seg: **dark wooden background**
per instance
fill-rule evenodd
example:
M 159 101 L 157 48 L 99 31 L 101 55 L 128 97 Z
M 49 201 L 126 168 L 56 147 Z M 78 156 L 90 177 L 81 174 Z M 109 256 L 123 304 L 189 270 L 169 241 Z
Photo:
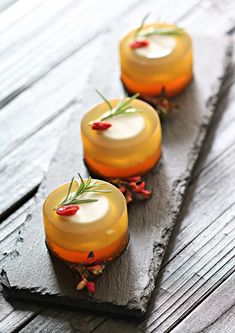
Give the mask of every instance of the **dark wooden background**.
M 151 12 L 151 18 L 176 22 L 190 32 L 217 36 L 228 33 L 232 35 L 235 27 L 235 2 L 231 0 L 180 0 L 176 1 L 152 0 L 47 0 L 1 0 L 0 5 L 0 152 L 1 159 L 0 170 L 0 258 L 2 267 L 9 253 L 14 256 L 15 243 L 21 241 L 21 232 L 25 218 L 44 174 L 47 170 L 60 138 L 76 102 L 82 98 L 81 93 L 88 80 L 94 64 L 108 42 L 104 37 L 106 32 L 112 30 L 121 36 L 126 30 L 136 26 L 147 12 Z M 218 109 L 189 187 L 178 224 L 175 229 L 169 250 L 164 262 L 146 319 L 139 322 L 86 313 L 81 311 L 16 301 L 9 303 L 0 295 L 0 332 L 131 332 L 172 332 L 176 333 L 193 332 L 235 332 L 235 238 L 234 223 L 235 183 L 234 178 L 235 170 L 235 113 L 235 78 L 232 67 L 229 79 L 224 86 Z M 99 44 L 106 42 L 102 50 Z

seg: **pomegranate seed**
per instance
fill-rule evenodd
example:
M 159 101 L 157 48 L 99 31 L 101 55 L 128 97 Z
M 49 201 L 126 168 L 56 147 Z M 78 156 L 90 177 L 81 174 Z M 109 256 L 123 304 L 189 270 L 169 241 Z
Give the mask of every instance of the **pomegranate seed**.
M 121 192 L 124 193 L 125 193 L 126 189 L 126 187 L 124 186 L 120 186 L 118 187 Z
M 151 192 L 151 191 L 143 189 L 138 192 L 139 194 L 140 192 L 141 196 L 142 194 L 145 199 L 149 199 L 152 193 Z
M 136 188 L 137 186 L 136 182 L 132 181 L 131 180 L 130 185 L 132 188 Z
M 89 292 L 90 293 L 94 293 L 95 291 L 95 286 L 94 282 L 90 281 L 88 281 L 86 285 Z
M 98 264 L 91 267 L 88 267 L 87 269 L 88 271 L 94 273 L 92 274 L 98 275 L 102 273 L 105 267 L 105 265 Z
M 146 47 L 149 45 L 149 41 L 144 39 L 142 40 L 137 40 L 130 43 L 130 47 L 133 49 L 141 48 Z
M 137 185 L 132 188 L 133 192 L 135 192 L 139 193 L 143 190 L 146 190 L 144 189 L 145 185 L 145 182 L 143 181 L 138 185 Z
M 102 131 L 106 130 L 112 126 L 112 124 L 108 122 L 97 121 L 92 124 L 92 128 L 93 130 Z
M 78 210 L 79 210 L 79 206 L 77 205 L 66 205 L 68 206 L 63 206 L 58 208 L 57 210 L 56 208 L 56 212 L 58 215 L 65 216 L 70 216 L 75 215 Z

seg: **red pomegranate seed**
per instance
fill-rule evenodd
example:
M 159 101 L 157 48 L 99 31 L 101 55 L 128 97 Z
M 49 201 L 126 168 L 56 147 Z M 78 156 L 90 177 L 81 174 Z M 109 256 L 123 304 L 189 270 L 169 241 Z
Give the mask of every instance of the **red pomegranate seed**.
M 151 191 L 143 189 L 138 192 L 139 193 L 146 199 L 149 199 L 152 193 L 151 192 Z
M 121 192 L 124 193 L 125 193 L 126 189 L 126 187 L 124 186 L 120 186 L 118 187 Z
M 142 40 L 137 40 L 130 43 L 130 47 L 133 49 L 141 48 L 146 47 L 149 45 L 149 41 L 144 39 Z
M 133 186 L 132 190 L 135 192 L 140 193 L 141 193 L 142 190 L 145 190 L 145 183 L 143 180 L 139 185 Z
M 89 292 L 90 293 L 94 293 L 95 291 L 95 286 L 94 282 L 90 281 L 88 281 L 86 287 L 87 285 L 87 288 Z
M 75 205 L 66 205 L 68 206 L 63 206 L 58 208 L 57 210 L 56 208 L 56 212 L 58 215 L 65 216 L 70 216 L 75 215 L 78 210 L 79 210 L 79 206 Z
M 112 124 L 108 122 L 98 121 L 97 121 L 92 124 L 92 128 L 93 130 L 102 131 L 106 130 L 112 126 Z

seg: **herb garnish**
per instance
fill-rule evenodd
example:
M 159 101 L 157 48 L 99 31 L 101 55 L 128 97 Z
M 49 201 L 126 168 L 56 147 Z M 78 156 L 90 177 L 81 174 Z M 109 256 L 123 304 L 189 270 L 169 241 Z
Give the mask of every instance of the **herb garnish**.
M 148 32 L 141 34 L 139 34 L 139 37 L 148 37 L 154 35 L 173 35 L 177 36 L 182 35 L 183 31 L 183 29 L 176 27 L 177 28 L 173 28 L 161 27 L 163 28 L 154 29 Z
M 150 14 L 151 13 L 147 13 L 143 18 L 139 27 L 136 31 L 135 33 L 135 37 L 138 37 L 139 34 L 143 28 L 146 21 Z
M 105 193 L 109 193 L 112 191 L 103 189 L 104 184 L 97 184 L 97 182 L 92 182 L 92 178 L 90 177 L 86 180 L 83 179 L 79 173 L 78 172 L 79 179 L 80 177 L 80 182 L 79 186 L 77 190 L 74 194 L 70 194 L 71 192 L 72 186 L 74 181 L 76 181 L 74 177 L 71 180 L 66 197 L 63 200 L 55 209 L 56 210 L 61 207 L 71 205 L 76 205 L 99 201 L 96 199 L 80 199 L 79 201 L 79 196 L 84 193 L 90 192 Z
M 142 32 L 145 23 L 147 18 L 148 18 L 149 14 L 148 14 L 144 16 L 138 29 L 136 30 L 134 39 L 152 36 L 153 35 L 173 35 L 178 36 L 182 34 L 183 33 L 183 29 L 176 27 L 163 27 L 155 28 L 150 31 L 143 33 Z
M 109 109 L 109 111 L 105 112 L 100 118 L 95 121 L 101 121 L 101 122 L 119 115 L 132 115 L 136 113 L 141 113 L 142 111 L 143 110 L 136 109 L 131 106 L 131 102 L 139 96 L 139 93 L 136 94 L 131 97 L 128 97 L 124 96 L 117 104 L 114 108 L 112 106 L 110 102 L 97 90 L 96 91 L 99 95 L 104 101 L 107 105 Z M 91 125 L 95 122 L 93 121 L 89 123 Z

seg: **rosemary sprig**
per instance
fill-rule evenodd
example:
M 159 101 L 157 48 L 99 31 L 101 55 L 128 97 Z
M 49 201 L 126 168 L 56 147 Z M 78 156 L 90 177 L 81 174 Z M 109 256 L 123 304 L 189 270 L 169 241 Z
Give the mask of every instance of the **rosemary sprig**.
M 78 175 L 80 179 L 80 183 L 77 190 L 74 194 L 71 194 L 72 184 L 73 186 L 74 181 L 76 181 L 74 177 L 71 179 L 69 187 L 66 196 L 62 201 L 55 209 L 55 210 L 63 206 L 72 205 L 82 204 L 87 203 L 99 201 L 96 199 L 78 199 L 81 194 L 89 192 L 102 193 L 109 193 L 112 191 L 103 189 L 104 184 L 97 184 L 97 182 L 92 182 L 92 178 L 90 177 L 86 180 L 83 179 L 79 173 L 78 174 Z
M 183 29 L 179 28 L 169 28 L 161 27 L 163 28 L 154 29 L 148 32 L 141 34 L 139 34 L 139 37 L 148 37 L 154 35 L 173 35 L 177 36 L 182 35 L 183 31 Z
M 143 28 L 146 21 L 150 14 L 151 13 L 147 13 L 143 18 L 139 27 L 136 31 L 135 33 L 135 37 L 138 37 L 139 34 Z
M 178 36 L 182 34 L 183 33 L 183 29 L 177 27 L 173 28 L 161 27 L 163 28 L 157 28 L 145 33 L 141 33 L 144 27 L 144 25 L 149 15 L 149 12 L 148 14 L 144 16 L 138 29 L 136 30 L 135 35 L 135 39 L 139 37 L 148 37 L 154 35 L 173 35 Z
M 103 99 L 108 106 L 111 112 L 112 109 L 112 106 L 110 102 L 106 99 L 102 93 L 96 89 L 95 90 L 99 96 Z
M 104 101 L 107 105 L 109 109 L 110 110 L 106 112 L 98 119 L 95 121 L 104 121 L 108 119 L 112 118 L 116 116 L 123 115 L 132 115 L 136 113 L 141 113 L 142 111 L 143 110 L 135 109 L 131 106 L 131 102 L 140 95 L 139 94 L 139 93 L 136 94 L 131 97 L 128 98 L 125 96 L 120 100 L 114 108 L 112 108 L 112 106 L 110 102 L 97 90 L 96 90 L 99 95 Z M 93 124 L 93 120 L 90 124 L 91 125 Z

